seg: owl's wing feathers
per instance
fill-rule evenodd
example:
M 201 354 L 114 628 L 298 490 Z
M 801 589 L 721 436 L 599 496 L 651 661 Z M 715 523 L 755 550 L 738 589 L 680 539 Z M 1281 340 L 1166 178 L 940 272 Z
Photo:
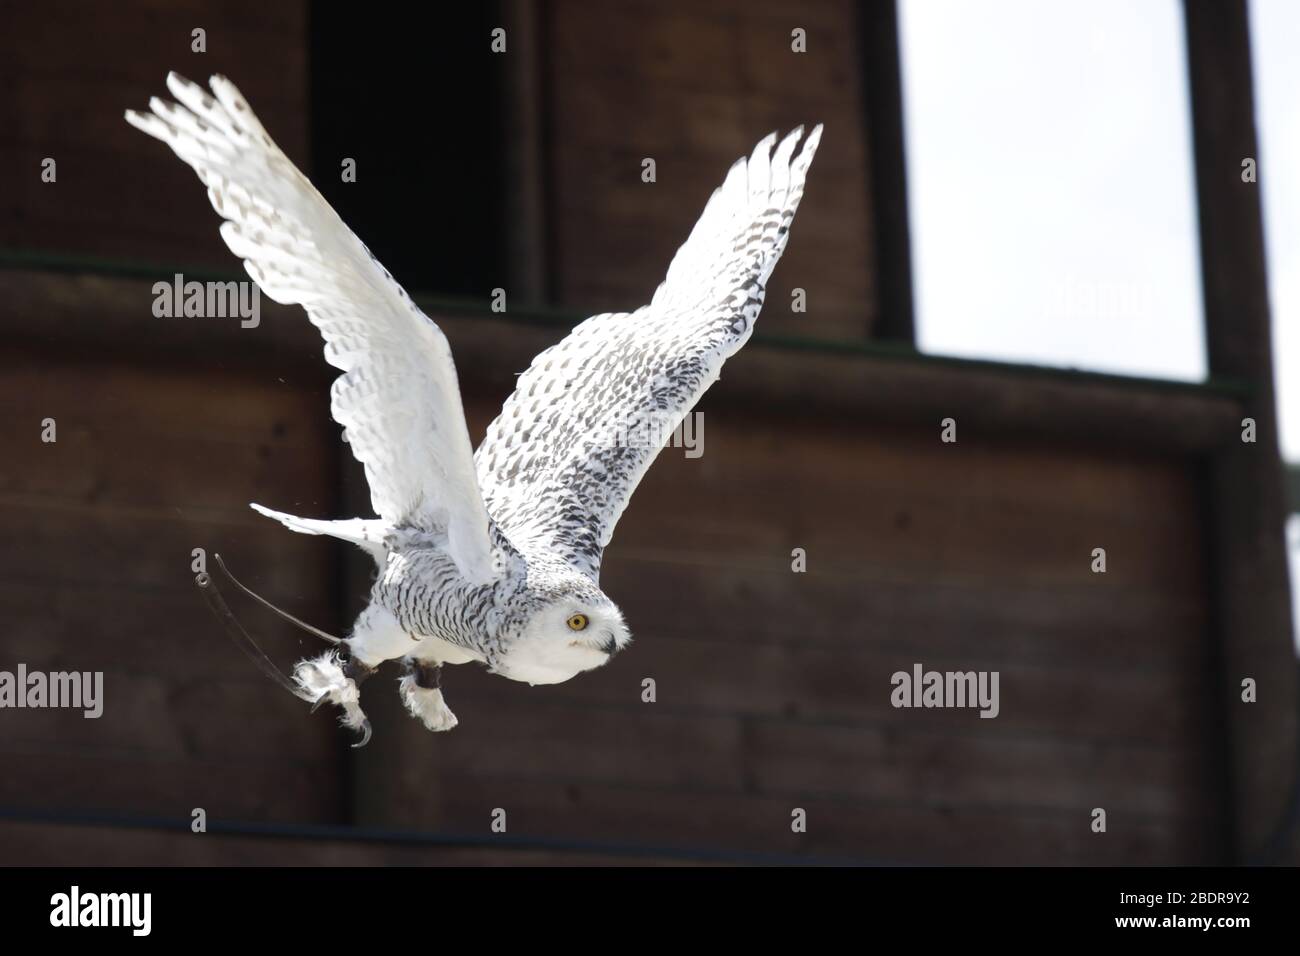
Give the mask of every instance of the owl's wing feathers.
M 238 90 L 222 76 L 211 78 L 212 97 L 202 87 L 173 73 L 166 84 L 180 104 L 151 99 L 149 114 L 126 111 L 128 123 L 163 142 L 196 171 L 214 208 L 225 219 L 220 234 L 264 293 L 279 304 L 301 304 L 324 338 L 326 361 L 343 371 L 331 389 L 331 410 L 367 475 L 373 508 L 389 527 L 447 532 L 451 553 L 464 575 L 478 582 L 492 577 L 488 515 L 478 486 L 452 355 L 444 334 L 413 302 L 268 135 Z
M 785 137 L 773 152 L 774 134 L 760 142 L 750 157 L 737 162 L 709 201 L 685 244 L 679 249 L 650 304 L 631 314 L 599 314 L 579 324 L 566 339 L 538 355 L 490 428 L 476 455 L 479 482 L 493 520 L 518 548 L 561 554 L 573 566 L 596 581 L 602 553 L 635 488 L 671 433 L 719 375 L 723 362 L 747 342 L 764 299 L 766 282 L 783 249 L 823 127 L 814 127 L 795 157 L 802 127 Z

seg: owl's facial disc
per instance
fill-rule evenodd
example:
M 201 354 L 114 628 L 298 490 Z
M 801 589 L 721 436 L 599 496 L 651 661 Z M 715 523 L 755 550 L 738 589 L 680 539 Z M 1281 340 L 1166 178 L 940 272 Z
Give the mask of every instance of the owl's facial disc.
M 630 642 L 631 638 L 618 608 L 602 594 L 594 598 L 563 597 L 558 599 L 535 614 L 520 637 L 498 661 L 496 671 L 506 677 L 532 684 L 549 684 L 563 682 L 580 673 L 600 667 Z

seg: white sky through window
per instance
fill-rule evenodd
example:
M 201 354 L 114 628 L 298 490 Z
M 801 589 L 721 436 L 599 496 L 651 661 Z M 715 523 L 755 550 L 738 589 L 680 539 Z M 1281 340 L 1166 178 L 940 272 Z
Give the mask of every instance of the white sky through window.
M 980 0 L 901 0 L 900 33 L 918 343 L 923 351 L 1188 380 L 1205 376 L 1195 198 L 1182 14 L 1177 0 Z

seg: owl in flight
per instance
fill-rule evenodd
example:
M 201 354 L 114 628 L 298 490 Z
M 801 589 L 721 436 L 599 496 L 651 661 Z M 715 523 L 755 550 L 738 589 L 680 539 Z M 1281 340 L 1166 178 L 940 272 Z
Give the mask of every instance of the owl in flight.
M 268 135 L 239 91 L 225 77 L 213 76 L 210 91 L 172 72 L 165 83 L 178 102 L 150 99 L 150 113 L 126 111 L 128 123 L 163 142 L 195 170 L 222 222 L 220 234 L 265 295 L 281 304 L 300 303 L 324 339 L 325 360 L 342 371 L 331 388 L 331 411 L 366 474 L 376 517 L 318 521 L 251 506 L 295 531 L 343 538 L 369 552 L 379 568 L 369 602 L 344 641 L 314 630 L 335 647 L 296 665 L 291 681 L 269 663 L 216 598 L 217 605 L 272 676 L 305 701 L 340 705 L 343 723 L 369 740 L 371 727 L 359 704 L 359 683 L 385 661 L 401 659 L 400 693 L 408 710 L 434 732 L 457 725 L 441 693 L 441 665 L 480 661 L 493 673 L 531 684 L 556 684 L 604 664 L 631 640 L 621 612 L 599 586 L 600 562 L 620 515 L 663 443 L 620 441 L 619 432 L 668 434 L 718 378 L 723 362 L 747 342 L 764 300 L 765 285 L 784 247 L 823 128 L 796 129 L 778 143 L 772 133 L 729 169 L 648 304 L 631 313 L 593 315 L 536 357 L 473 453 L 449 343 Z

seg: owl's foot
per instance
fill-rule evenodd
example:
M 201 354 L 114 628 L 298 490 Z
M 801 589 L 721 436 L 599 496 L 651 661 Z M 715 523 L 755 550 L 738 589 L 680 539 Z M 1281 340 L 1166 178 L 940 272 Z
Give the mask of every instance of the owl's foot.
M 431 664 L 407 658 L 404 662 L 406 670 L 400 681 L 400 694 L 409 712 L 423 723 L 426 728 L 435 732 L 451 730 L 458 724 L 458 720 L 446 705 L 440 686 L 442 664 Z
M 293 675 L 299 697 L 311 703 L 313 712 L 326 702 L 340 706 L 343 711 L 340 721 L 343 725 L 361 734 L 361 739 L 353 747 L 364 747 L 371 739 L 371 725 L 359 705 L 359 684 L 374 671 L 352 658 L 344 657 L 332 649 L 316 658 L 300 661 L 295 667 Z

